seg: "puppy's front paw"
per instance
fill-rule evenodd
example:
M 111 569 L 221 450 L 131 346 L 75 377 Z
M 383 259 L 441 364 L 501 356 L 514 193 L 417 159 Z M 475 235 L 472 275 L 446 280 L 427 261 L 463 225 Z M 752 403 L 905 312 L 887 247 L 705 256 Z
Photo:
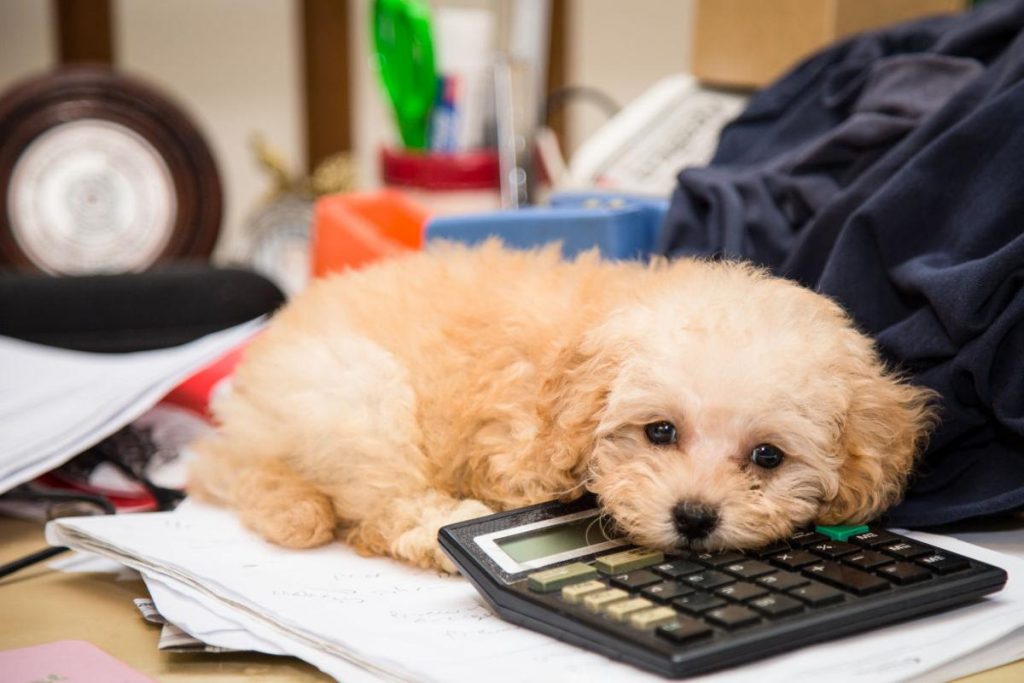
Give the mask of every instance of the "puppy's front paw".
M 479 501 L 472 499 L 467 499 L 459 502 L 449 514 L 444 525 L 450 524 L 477 518 L 493 514 L 494 510 Z
M 451 574 L 457 573 L 457 568 L 440 548 L 437 539 L 438 531 L 442 526 L 492 514 L 492 510 L 481 502 L 474 500 L 463 500 L 457 502 L 450 510 L 437 510 L 435 514 L 426 514 L 423 523 L 401 534 L 391 546 L 391 554 L 395 557 L 412 563 L 423 568 L 434 569 Z
M 269 541 L 290 548 L 309 548 L 325 544 L 333 539 L 336 520 L 331 504 L 325 497 L 312 497 L 296 499 L 290 496 L 275 496 L 267 497 L 257 508 L 252 510 L 246 521 Z
M 451 574 L 457 573 L 456 567 L 441 549 L 437 541 L 437 530 L 426 526 L 421 526 L 409 530 L 400 535 L 391 546 L 391 554 L 395 557 L 426 569 L 432 569 Z

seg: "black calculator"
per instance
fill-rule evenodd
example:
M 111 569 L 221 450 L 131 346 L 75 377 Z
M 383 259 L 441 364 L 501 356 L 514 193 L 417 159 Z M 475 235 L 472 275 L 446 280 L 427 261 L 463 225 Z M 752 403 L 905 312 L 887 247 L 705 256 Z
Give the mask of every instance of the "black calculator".
M 877 528 L 864 526 L 822 527 L 800 531 L 785 541 L 745 552 L 664 551 L 634 546 L 603 521 L 592 496 L 568 504 L 546 503 L 442 527 L 438 536 L 442 548 L 492 607 L 503 619 L 668 677 L 681 677 L 699 674 L 964 604 L 1001 589 L 1008 579 L 1005 570 Z

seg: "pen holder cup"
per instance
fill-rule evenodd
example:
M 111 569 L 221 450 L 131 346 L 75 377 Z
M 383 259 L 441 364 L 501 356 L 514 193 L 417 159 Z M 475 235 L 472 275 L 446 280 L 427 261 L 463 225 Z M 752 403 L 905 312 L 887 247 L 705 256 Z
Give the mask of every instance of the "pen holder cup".
M 498 153 L 493 148 L 451 153 L 415 152 L 384 147 L 380 153 L 380 172 L 383 185 L 398 190 L 430 211 L 432 216 L 440 216 L 489 211 L 500 208 L 501 201 Z
M 347 193 L 326 196 L 317 200 L 314 210 L 311 256 L 313 277 L 319 277 L 350 268 L 357 268 L 379 259 L 422 248 L 424 228 L 431 213 L 400 191 L 385 189 L 375 191 Z

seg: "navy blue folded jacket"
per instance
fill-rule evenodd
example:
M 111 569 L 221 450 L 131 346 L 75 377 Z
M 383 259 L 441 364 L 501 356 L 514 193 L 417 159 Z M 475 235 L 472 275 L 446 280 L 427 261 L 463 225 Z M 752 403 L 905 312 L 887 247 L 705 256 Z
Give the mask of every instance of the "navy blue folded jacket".
M 747 110 L 724 130 L 711 165 L 682 171 L 660 239 L 659 253 L 748 259 L 832 297 L 847 309 L 861 329 L 874 337 L 887 361 L 941 394 L 941 420 L 903 503 L 889 511 L 888 524 L 925 527 L 1024 507 L 1024 1 L 990 0 L 971 13 L 910 23 L 854 37 L 816 54 L 753 98 Z

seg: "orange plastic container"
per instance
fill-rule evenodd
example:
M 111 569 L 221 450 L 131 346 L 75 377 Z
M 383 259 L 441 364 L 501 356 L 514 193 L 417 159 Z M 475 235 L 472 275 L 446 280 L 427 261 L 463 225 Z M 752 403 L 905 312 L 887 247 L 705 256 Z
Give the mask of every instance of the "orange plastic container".
M 408 250 L 419 250 L 422 246 L 425 226 L 429 217 L 428 211 L 396 190 L 385 189 L 375 191 L 339 194 L 322 197 L 316 203 L 314 211 L 312 250 L 312 273 L 315 278 L 350 268 L 358 268 L 381 258 L 392 256 Z

